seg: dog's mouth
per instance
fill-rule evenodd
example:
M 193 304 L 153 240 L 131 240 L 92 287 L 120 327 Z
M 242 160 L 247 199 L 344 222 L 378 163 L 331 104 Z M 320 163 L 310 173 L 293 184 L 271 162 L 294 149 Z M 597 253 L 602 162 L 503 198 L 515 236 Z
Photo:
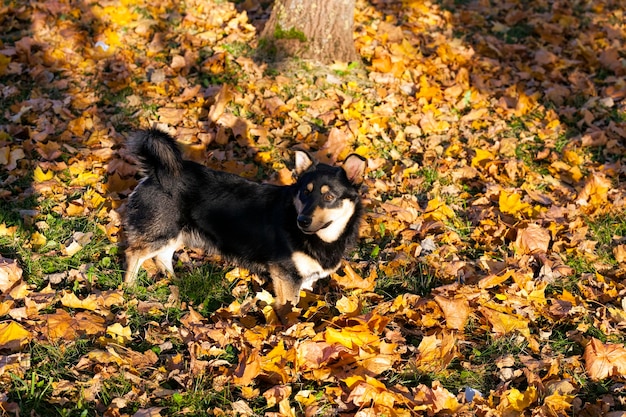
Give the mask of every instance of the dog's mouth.
M 309 225 L 309 227 L 303 227 L 299 225 L 298 226 L 303 233 L 308 234 L 314 234 L 328 227 L 332 224 L 332 220 L 319 227 L 319 228 L 312 229 Z

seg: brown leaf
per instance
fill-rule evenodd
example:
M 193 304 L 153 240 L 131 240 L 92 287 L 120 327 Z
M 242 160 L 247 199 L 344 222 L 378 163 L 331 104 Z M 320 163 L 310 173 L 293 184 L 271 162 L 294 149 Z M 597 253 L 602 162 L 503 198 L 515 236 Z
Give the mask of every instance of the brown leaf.
M 534 223 L 529 225 L 525 228 L 518 231 L 516 240 L 514 244 L 514 247 L 519 254 L 531 254 L 538 251 L 547 252 L 551 239 L 550 234 L 548 230 Z
M 585 348 L 584 356 L 585 364 L 585 368 L 590 377 L 594 380 L 599 380 L 614 376 L 621 376 L 626 375 L 626 348 L 622 345 L 609 343 L 605 344 L 596 338 L 592 338 Z
M 457 298 L 451 299 L 437 295 L 435 296 L 435 300 L 443 312 L 446 320 L 446 327 L 450 329 L 461 330 L 463 329 L 470 315 L 470 308 L 468 300 L 464 298 Z
M 22 270 L 16 261 L 14 260 L 0 257 L 0 293 L 5 294 L 12 288 L 21 280 L 22 274 Z
M 237 385 L 247 386 L 261 373 L 261 367 L 260 354 L 258 349 L 253 349 L 245 348 L 239 355 L 239 363 L 234 373 L 233 380 Z

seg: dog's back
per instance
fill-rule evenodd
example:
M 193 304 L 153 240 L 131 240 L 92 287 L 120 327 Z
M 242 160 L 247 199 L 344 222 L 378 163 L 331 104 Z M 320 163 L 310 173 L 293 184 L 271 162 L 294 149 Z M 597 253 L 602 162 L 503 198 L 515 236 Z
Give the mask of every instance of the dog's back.
M 126 282 L 133 283 L 141 265 L 146 259 L 155 257 L 167 271 L 173 274 L 171 259 L 175 250 L 183 245 L 198 247 L 217 252 L 233 261 L 260 273 L 268 273 L 272 278 L 279 304 L 290 302 L 295 305 L 301 287 L 308 286 L 336 269 L 346 249 L 356 240 L 361 212 L 361 205 L 357 189 L 365 167 L 365 161 L 357 156 L 348 159 L 343 168 L 315 163 L 305 152 L 296 157 L 296 169 L 300 177 L 293 186 L 279 186 L 255 183 L 234 175 L 209 169 L 195 162 L 183 160 L 174 139 L 160 130 L 147 130 L 142 132 L 131 141 L 131 149 L 137 156 L 146 176 L 139 184 L 129 198 L 125 223 L 128 240 Z

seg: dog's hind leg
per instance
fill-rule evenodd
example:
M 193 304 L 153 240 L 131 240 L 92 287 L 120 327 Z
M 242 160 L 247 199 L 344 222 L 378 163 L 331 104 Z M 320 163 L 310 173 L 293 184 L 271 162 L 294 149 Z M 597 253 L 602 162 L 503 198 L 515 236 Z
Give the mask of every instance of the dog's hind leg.
M 126 271 L 124 281 L 127 285 L 131 285 L 135 284 L 140 268 L 144 262 L 152 257 L 147 251 L 143 250 L 136 250 L 126 249 Z
M 162 247 L 156 255 L 156 259 L 165 272 L 169 273 L 173 278 L 175 275 L 174 270 L 172 262 L 173 256 L 176 250 L 180 248 L 183 240 L 181 236 L 180 236 L 175 239 L 170 240 L 166 245 Z
M 173 254 L 181 245 L 182 239 L 179 236 L 166 242 L 162 245 L 151 244 L 152 248 L 130 248 L 126 250 L 126 259 L 127 267 L 124 282 L 130 285 L 135 283 L 140 269 L 143 263 L 147 260 L 156 257 L 158 264 L 164 271 L 174 276 L 174 271 L 172 263 Z

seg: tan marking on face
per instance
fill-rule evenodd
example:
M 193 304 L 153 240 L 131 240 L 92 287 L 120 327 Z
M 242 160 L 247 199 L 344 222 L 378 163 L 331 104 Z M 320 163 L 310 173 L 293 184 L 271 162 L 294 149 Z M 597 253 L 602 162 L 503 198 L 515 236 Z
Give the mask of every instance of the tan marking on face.
M 308 185 L 307 183 L 306 189 L 310 192 L 312 192 L 314 187 L 314 184 L 313 183 L 309 183 Z
M 325 194 L 329 192 L 330 191 L 330 187 L 328 185 L 324 185 L 320 188 L 320 192 L 323 194 Z
M 310 230 L 315 230 L 322 227 L 331 221 L 330 225 L 317 231 L 316 234 L 320 239 L 328 243 L 336 241 L 344 231 L 355 210 L 355 203 L 348 199 L 344 199 L 339 207 L 330 209 L 324 209 L 317 207 L 314 211 L 312 217 L 312 222 Z

